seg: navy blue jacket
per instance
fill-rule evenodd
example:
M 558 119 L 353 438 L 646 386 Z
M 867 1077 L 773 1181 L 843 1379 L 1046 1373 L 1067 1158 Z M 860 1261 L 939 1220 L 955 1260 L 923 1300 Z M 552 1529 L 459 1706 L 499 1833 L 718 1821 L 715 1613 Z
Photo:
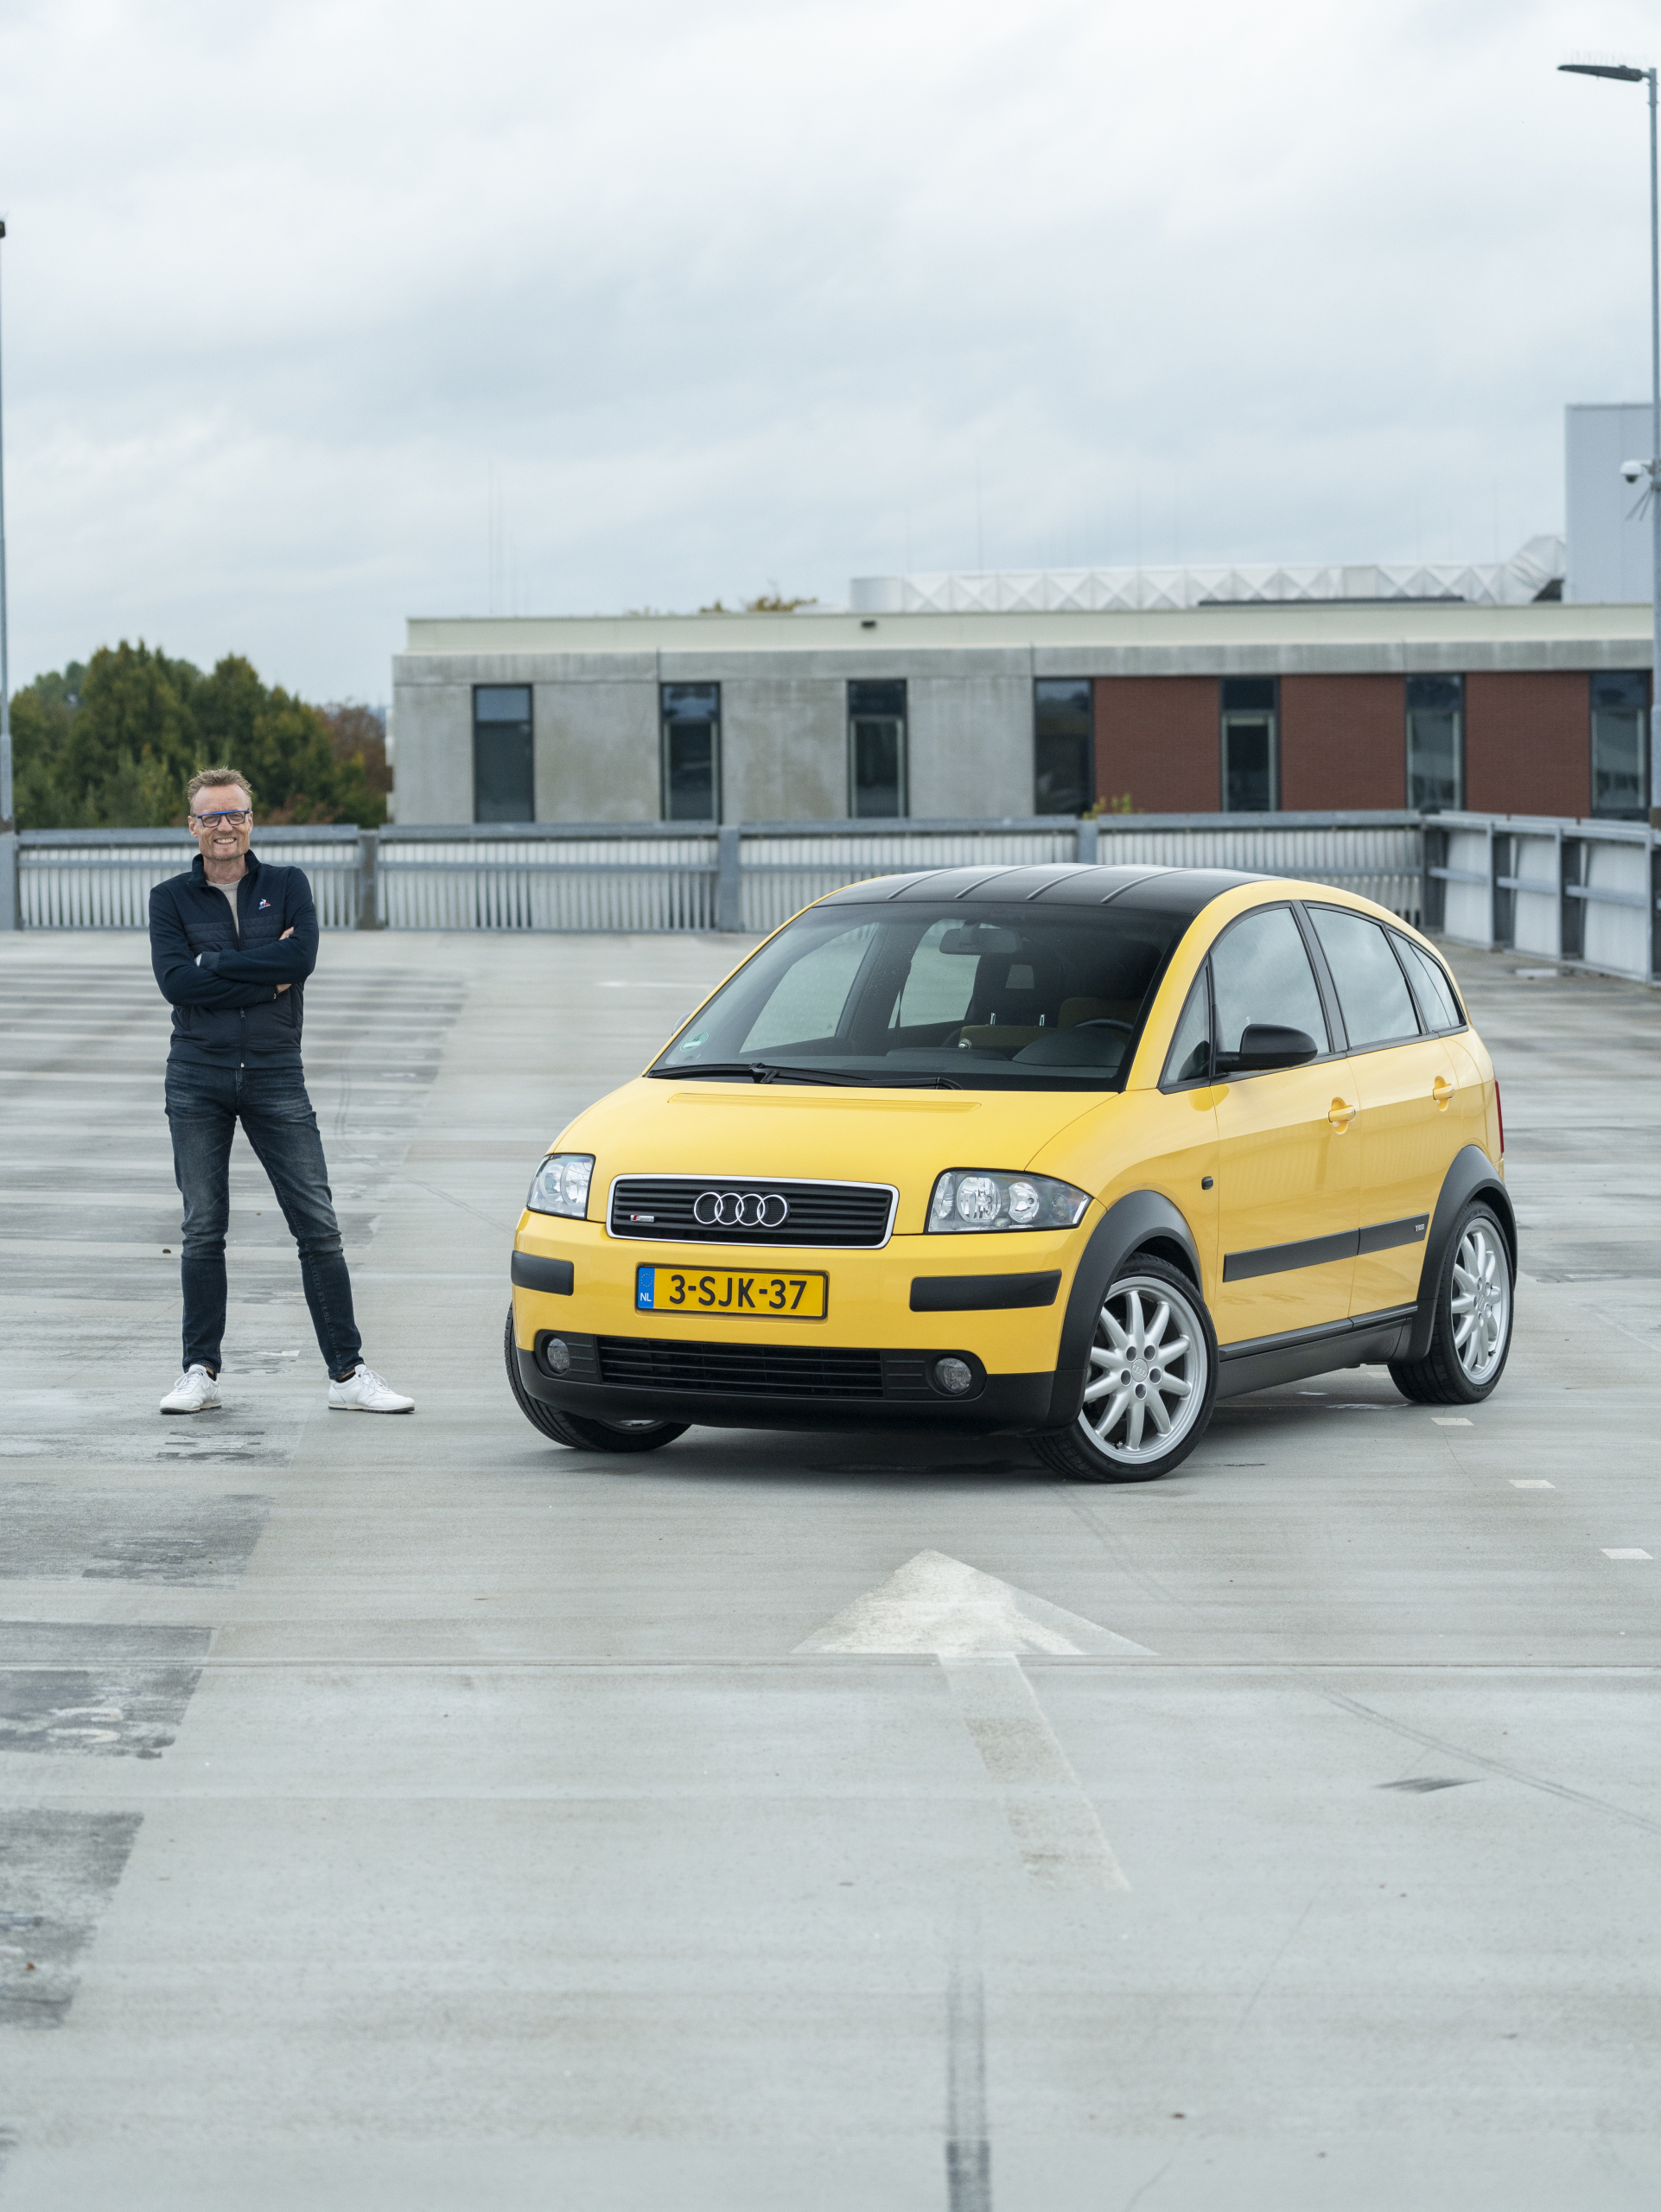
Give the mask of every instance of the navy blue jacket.
M 207 882 L 200 855 L 188 871 L 155 886 L 150 896 L 150 931 L 153 969 L 159 988 L 173 1006 L 171 1054 L 199 1063 L 217 1065 L 268 1064 L 300 1058 L 304 982 L 316 965 L 319 929 L 310 886 L 301 868 L 262 863 L 251 850 L 245 856 L 246 873 L 238 884 L 235 926 L 224 893 Z

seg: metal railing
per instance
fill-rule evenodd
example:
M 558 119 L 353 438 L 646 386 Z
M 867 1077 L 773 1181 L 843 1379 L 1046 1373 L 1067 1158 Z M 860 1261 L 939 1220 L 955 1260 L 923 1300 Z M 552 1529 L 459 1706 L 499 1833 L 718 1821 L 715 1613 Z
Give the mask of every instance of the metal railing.
M 1661 843 L 1646 824 L 1463 814 L 1422 817 L 1409 812 L 879 822 L 394 826 L 365 832 L 346 824 L 259 830 L 258 846 L 309 871 L 324 927 L 459 931 L 767 932 L 827 891 L 875 876 L 938 867 L 1033 865 L 1072 861 L 1227 868 L 1294 877 L 1357 891 L 1407 919 L 1459 941 L 1645 981 L 1656 976 Z M 0 926 L 7 925 L 6 869 L 16 868 L 16 912 L 26 929 L 143 928 L 151 885 L 188 865 L 193 844 L 182 830 L 31 831 L 0 842 Z
M 186 869 L 196 853 L 194 841 L 182 829 L 23 831 L 17 839 L 16 904 L 22 926 L 28 929 L 136 929 L 148 926 L 149 894 L 154 885 Z M 353 927 L 359 918 L 362 839 L 351 824 L 261 828 L 258 844 L 283 862 L 306 868 L 323 927 Z
M 1488 949 L 1507 949 L 1550 962 L 1639 981 L 1661 980 L 1656 917 L 1661 893 L 1661 836 L 1647 823 L 1461 813 L 1427 817 L 1423 826 L 1426 927 L 1458 942 Z

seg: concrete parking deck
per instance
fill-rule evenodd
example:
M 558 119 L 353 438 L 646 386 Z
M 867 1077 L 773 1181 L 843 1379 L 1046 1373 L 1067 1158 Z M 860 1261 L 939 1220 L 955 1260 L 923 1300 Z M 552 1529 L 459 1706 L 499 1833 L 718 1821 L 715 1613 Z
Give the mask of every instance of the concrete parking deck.
M 1176 1478 L 1126 1490 L 1059 1484 L 1015 1442 L 695 1432 L 640 1460 L 564 1452 L 525 1424 L 500 1369 L 508 1243 L 532 1161 L 575 1109 L 633 1071 L 735 952 L 731 940 L 373 937 L 327 939 L 309 1014 L 309 1070 L 353 1259 L 368 1357 L 419 1401 L 412 1421 L 332 1420 L 288 1238 L 252 1158 L 239 1147 L 225 1412 L 169 1423 L 155 1408 L 177 1368 L 177 1211 L 160 1099 L 166 1022 L 139 940 L 91 935 L 0 938 L 0 1287 L 5 1391 L 0 1467 L 0 2204 L 6 2212 L 1647 2212 L 1661 2191 L 1656 2113 L 1661 1401 L 1661 997 L 1637 988 L 1454 956 L 1501 1071 L 1524 1254 L 1516 1353 L 1498 1396 L 1466 1417 L 1404 1404 L 1378 1370 L 1229 1404 Z M 962 1620 L 1014 1622 L 1021 1658 L 902 1648 L 920 1594 Z

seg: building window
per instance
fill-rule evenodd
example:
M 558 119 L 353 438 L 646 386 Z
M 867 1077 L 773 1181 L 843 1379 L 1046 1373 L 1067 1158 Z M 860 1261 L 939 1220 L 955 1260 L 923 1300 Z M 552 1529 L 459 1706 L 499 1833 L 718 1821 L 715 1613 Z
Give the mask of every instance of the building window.
M 1644 672 L 1595 673 L 1591 679 L 1591 780 L 1593 815 L 1598 817 L 1646 821 L 1649 810 L 1648 745 L 1649 679 Z
M 476 686 L 474 692 L 474 820 L 481 823 L 526 823 L 535 820 L 532 696 L 530 686 Z
M 1221 685 L 1222 765 L 1223 807 L 1229 813 L 1275 811 L 1279 804 L 1276 679 L 1271 677 L 1225 678 Z
M 850 815 L 855 817 L 900 817 L 907 813 L 907 687 L 904 681 L 857 681 L 848 684 Z
M 1091 685 L 1088 679 L 1040 679 L 1034 684 L 1034 814 L 1076 817 L 1084 813 L 1094 802 L 1094 754 Z
M 663 816 L 667 820 L 719 821 L 720 817 L 720 686 L 716 683 L 665 683 L 661 688 Z
M 1423 814 L 1462 810 L 1464 800 L 1463 677 L 1417 676 L 1406 678 L 1407 772 L 1407 804 Z

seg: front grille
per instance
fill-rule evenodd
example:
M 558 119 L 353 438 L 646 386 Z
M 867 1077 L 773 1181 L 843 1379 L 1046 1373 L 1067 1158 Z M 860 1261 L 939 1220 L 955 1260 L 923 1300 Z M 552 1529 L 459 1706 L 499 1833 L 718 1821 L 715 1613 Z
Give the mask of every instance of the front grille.
M 877 1248 L 887 1243 L 896 1194 L 886 1185 L 718 1177 L 627 1176 L 618 1179 L 613 1187 L 608 1224 L 612 1236 L 649 1240 L 792 1247 Z M 693 1210 L 706 1193 L 716 1199 L 782 1198 L 789 1211 L 778 1227 L 699 1223 Z
M 789 1398 L 881 1399 L 883 1393 L 883 1361 L 881 1351 L 792 1344 L 744 1344 L 602 1337 L 597 1341 L 601 1378 L 606 1383 L 679 1390 Z

